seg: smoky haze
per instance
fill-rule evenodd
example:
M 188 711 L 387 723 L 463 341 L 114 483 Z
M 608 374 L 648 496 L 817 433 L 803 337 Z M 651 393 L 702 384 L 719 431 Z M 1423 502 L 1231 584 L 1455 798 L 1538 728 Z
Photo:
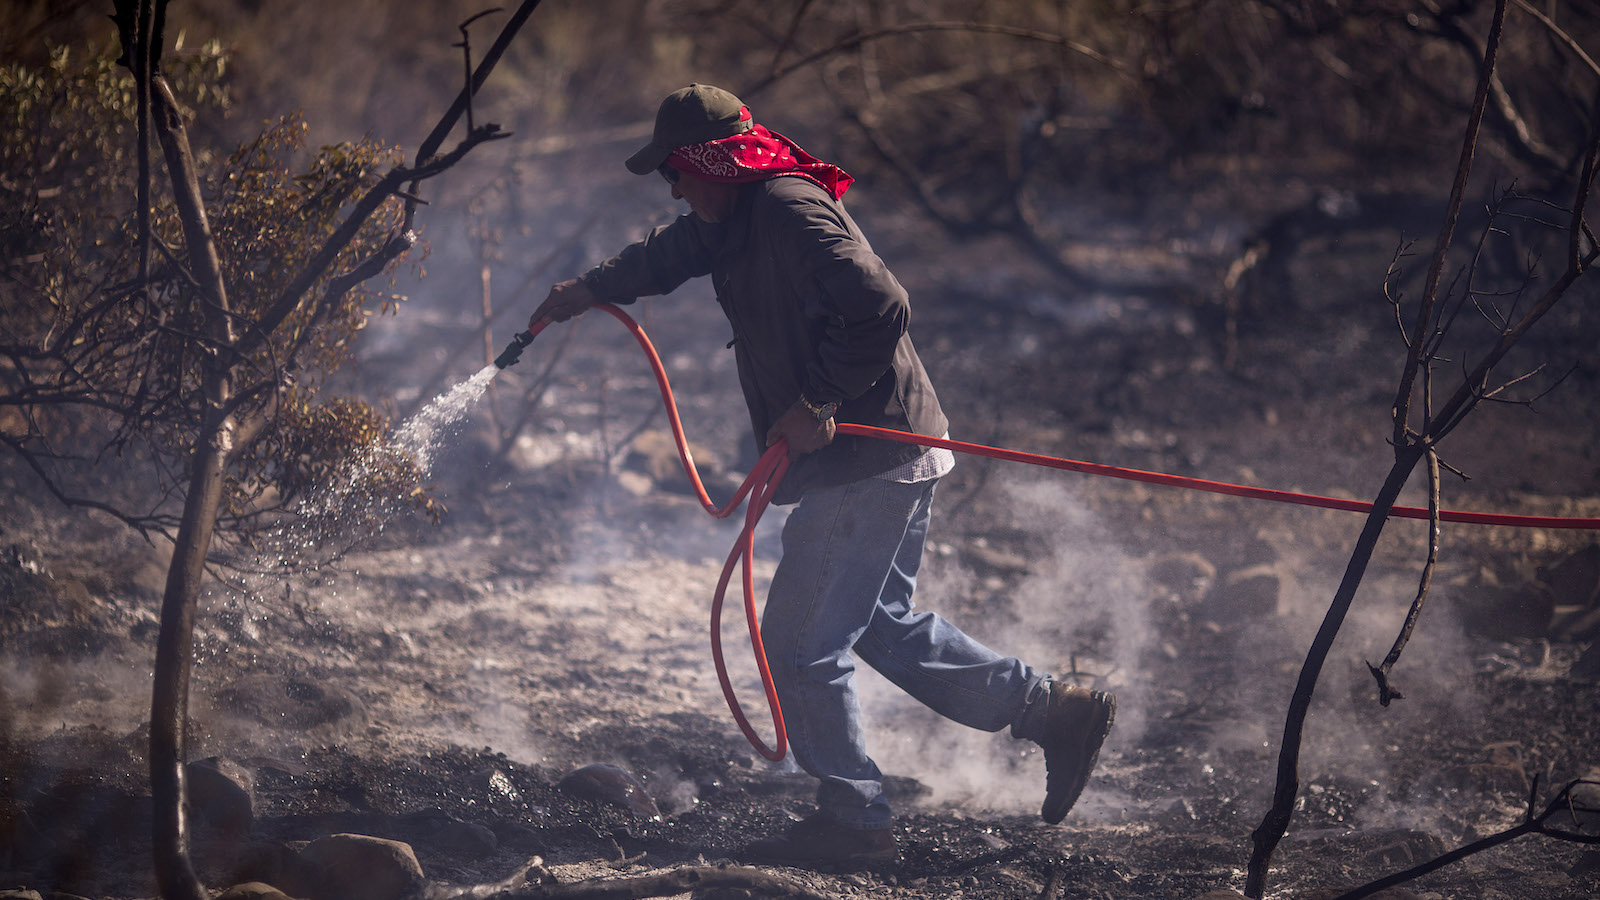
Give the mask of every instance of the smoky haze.
M 957 439 L 1153 471 L 1369 500 L 1392 459 L 1390 410 L 1403 347 L 1383 279 L 1399 248 L 1439 227 L 1473 63 L 1433 33 L 1351 13 L 1334 28 L 1285 20 L 1281 4 L 639 3 L 546 1 L 476 99 L 473 114 L 515 133 L 424 189 L 418 224 L 427 255 L 398 274 L 399 313 L 372 318 L 332 387 L 380 405 L 398 426 L 452 391 L 463 403 L 424 454 L 428 490 L 448 511 L 434 526 L 403 498 L 385 498 L 380 525 L 283 532 L 317 564 L 278 569 L 241 548 L 220 563 L 198 621 L 192 756 L 228 752 L 302 763 L 333 746 L 381 759 L 476 747 L 549 775 L 597 761 L 627 766 L 646 780 L 668 818 L 718 802 L 685 759 L 715 758 L 728 795 L 746 788 L 780 813 L 805 814 L 804 778 L 744 746 L 710 666 L 708 606 L 739 522 L 707 518 L 655 452 L 667 427 L 655 383 L 630 335 L 601 313 L 548 329 L 510 370 L 484 371 L 547 291 L 683 212 L 659 178 L 628 175 L 621 162 L 647 135 L 660 96 L 694 80 L 742 90 L 860 30 L 982 18 L 1082 42 L 1113 58 L 1109 64 L 1053 43 L 950 31 L 888 37 L 818 59 L 745 97 L 758 119 L 858 177 L 846 202 L 913 301 L 912 331 Z M 964 457 L 940 486 L 917 599 L 1001 652 L 1120 696 L 1117 725 L 1072 820 L 1071 838 L 1201 834 L 1242 844 L 1267 804 L 1288 695 L 1362 523 L 1359 515 L 1270 504 Z M 1527 793 L 1517 773 L 1555 778 L 1593 764 L 1593 689 L 1570 672 L 1590 637 L 1482 631 L 1484 603 L 1536 584 L 1537 571 L 1593 543 L 1590 535 L 1447 525 L 1431 603 L 1394 678 L 1407 698 L 1380 709 L 1366 664 L 1384 658 L 1416 587 L 1427 525 L 1391 521 L 1317 692 L 1301 769 L 1308 841 L 1355 829 L 1420 830 L 1455 841 L 1515 822 Z M 140 772 L 163 553 L 101 520 L 60 512 L 20 468 L 6 470 L 0 525 L 35 579 L 0 632 L 0 722 L 8 734 L 110 733 L 128 773 Z M 460 88 L 459 24 L 481 4 L 240 2 L 173 5 L 168 33 L 232 48 L 232 115 L 193 128 L 220 148 L 245 139 L 265 120 L 301 109 L 315 145 L 370 135 L 411 152 Z M 1516 373 L 1547 367 L 1521 399 L 1566 378 L 1536 402 L 1490 405 L 1449 439 L 1446 507 L 1588 516 L 1600 509 L 1596 291 L 1591 279 L 1513 357 Z M 948 723 L 860 668 L 869 749 L 886 773 L 916 780 L 902 812 L 1034 817 L 1045 773 L 1032 745 Z M 630 307 L 662 355 L 714 501 L 724 502 L 756 458 L 721 311 L 700 279 Z M 1520 19 L 1503 65 L 1527 124 L 1551 146 L 1576 146 L 1591 80 Z M 1569 176 L 1493 124 L 1468 193 L 1475 211 L 1514 176 L 1537 199 L 1559 198 Z M 764 740 L 771 735 L 734 578 L 721 631 L 739 701 Z M 1501 277 L 1562 256 L 1561 238 L 1520 236 L 1487 252 Z M 764 593 L 786 509 L 771 509 L 758 532 L 754 580 Z M 112 39 L 98 11 L 43 29 L 84 46 Z M 1581 4 L 1556 3 L 1568 28 L 1593 47 L 1600 24 Z M 1408 254 L 1391 287 L 1413 299 L 1425 261 Z M 475 55 L 491 44 L 503 12 L 472 26 Z M 1488 222 L 1470 209 L 1460 230 L 1474 242 Z M 328 509 L 370 514 L 333 489 Z M 1426 505 L 1419 479 L 1400 502 Z

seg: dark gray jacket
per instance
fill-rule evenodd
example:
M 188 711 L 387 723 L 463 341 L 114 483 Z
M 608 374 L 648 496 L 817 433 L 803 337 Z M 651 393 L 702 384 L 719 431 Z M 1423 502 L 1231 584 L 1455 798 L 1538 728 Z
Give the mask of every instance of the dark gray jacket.
M 711 274 L 718 299 L 731 325 L 739 377 L 759 447 L 773 423 L 803 394 L 814 403 L 840 402 L 836 420 L 941 436 L 949 426 L 907 332 L 910 311 L 906 292 L 881 261 L 842 205 L 817 185 L 802 177 L 782 176 L 742 186 L 733 214 L 724 223 L 706 223 L 692 213 L 658 229 L 582 276 L 600 298 L 617 303 L 670 292 L 691 277 Z M 923 452 L 920 446 L 841 434 L 828 446 L 794 462 L 774 501 L 791 504 L 809 487 L 842 484 L 886 472 Z

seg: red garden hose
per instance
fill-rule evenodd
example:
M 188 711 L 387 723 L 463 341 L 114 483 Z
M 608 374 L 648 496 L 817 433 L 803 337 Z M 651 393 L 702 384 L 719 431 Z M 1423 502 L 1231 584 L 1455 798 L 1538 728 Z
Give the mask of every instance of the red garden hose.
M 631 332 L 649 360 L 659 386 L 683 468 L 702 506 L 715 518 L 726 518 L 748 494 L 744 527 L 726 561 L 716 589 L 711 611 L 711 646 L 715 668 L 723 694 L 738 725 L 755 749 L 769 760 L 779 761 L 787 754 L 787 737 L 783 716 L 761 640 L 752 577 L 754 529 L 790 465 L 783 440 L 768 449 L 728 503 L 720 508 L 709 498 L 693 462 L 665 370 L 647 335 L 633 318 L 612 304 L 601 304 L 595 307 L 611 314 Z M 1356 512 L 1371 512 L 1372 504 L 1359 501 L 1246 486 L 1040 455 L 850 423 L 837 423 L 836 432 L 949 449 L 958 452 L 1052 468 L 1250 498 Z M 721 645 L 721 614 L 725 593 L 736 562 L 742 562 L 746 618 L 751 644 L 775 730 L 775 742 L 771 749 L 759 738 L 745 716 L 728 678 Z M 1442 521 L 1476 524 L 1587 530 L 1600 529 L 1600 518 L 1510 515 L 1441 510 Z M 518 355 L 549 323 L 541 321 L 519 335 L 495 363 L 501 368 L 514 363 Z M 1398 517 L 1428 519 L 1428 509 L 1395 506 L 1389 514 Z
M 749 495 L 743 528 L 723 567 L 712 603 L 710 636 L 713 659 L 721 690 L 739 727 L 755 749 L 768 760 L 779 761 L 787 754 L 787 735 L 780 705 L 761 640 L 752 573 L 754 529 L 790 464 L 783 441 L 768 449 L 726 505 L 719 507 L 709 498 L 693 462 L 667 375 L 653 344 L 635 320 L 612 304 L 602 304 L 596 307 L 611 314 L 632 333 L 649 361 L 659 387 L 683 468 L 701 505 L 715 518 L 726 518 Z M 746 626 L 775 731 L 775 744 L 769 748 L 758 736 L 742 710 L 728 676 L 721 645 L 721 616 L 726 590 L 736 563 L 742 563 Z M 502 368 L 514 362 L 522 347 L 526 347 L 549 323 L 541 321 L 519 336 L 496 363 Z

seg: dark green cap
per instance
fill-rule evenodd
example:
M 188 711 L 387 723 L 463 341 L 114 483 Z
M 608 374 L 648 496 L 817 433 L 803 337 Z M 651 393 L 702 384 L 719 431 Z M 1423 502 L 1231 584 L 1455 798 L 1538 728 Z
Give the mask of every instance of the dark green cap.
M 714 86 L 696 83 L 674 92 L 664 99 L 659 107 L 651 141 L 626 161 L 627 168 L 635 174 L 644 175 L 656 170 L 676 148 L 731 136 L 749 131 L 753 126 L 753 120 L 740 115 L 744 105 L 735 95 Z

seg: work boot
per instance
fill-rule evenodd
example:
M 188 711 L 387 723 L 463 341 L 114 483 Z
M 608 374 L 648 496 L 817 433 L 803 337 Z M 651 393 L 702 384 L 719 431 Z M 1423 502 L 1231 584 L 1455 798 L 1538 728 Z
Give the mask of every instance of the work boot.
M 1094 767 L 1103 741 L 1113 724 L 1116 702 L 1113 694 L 1055 681 L 1050 683 L 1047 708 L 1039 735 L 1033 738 L 1043 749 L 1047 772 L 1047 791 L 1041 810 L 1042 819 L 1051 824 L 1059 823 L 1078 799 Z
M 748 863 L 791 866 L 824 870 L 847 870 L 877 868 L 894 864 L 897 853 L 895 839 L 891 828 L 856 828 L 839 823 L 818 812 L 791 824 L 784 836 L 758 840 L 746 846 L 739 854 L 739 859 Z

